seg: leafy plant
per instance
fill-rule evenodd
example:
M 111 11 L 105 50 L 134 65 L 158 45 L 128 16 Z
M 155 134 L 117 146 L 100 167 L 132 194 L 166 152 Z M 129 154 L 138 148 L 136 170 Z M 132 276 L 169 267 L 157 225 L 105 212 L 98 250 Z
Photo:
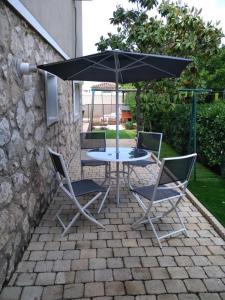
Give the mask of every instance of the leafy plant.
M 109 21 L 118 28 L 115 34 L 110 33 L 105 37 L 102 36 L 97 44 L 98 50 L 102 51 L 108 48 L 150 53 L 189 57 L 193 58 L 193 63 L 182 74 L 179 80 L 164 79 L 162 82 L 145 82 L 134 84 L 137 90 L 135 98 L 136 106 L 135 105 L 136 112 L 137 130 L 141 130 L 146 124 L 146 119 L 143 123 L 143 106 L 140 104 L 144 101 L 145 108 L 149 109 L 144 96 L 150 89 L 156 93 L 164 94 L 163 93 L 169 94 L 171 99 L 174 92 L 177 88 L 184 87 L 207 87 L 207 69 L 211 64 L 211 59 L 216 56 L 220 48 L 221 39 L 223 35 L 222 30 L 218 27 L 218 23 L 214 24 L 204 21 L 201 15 L 201 11 L 180 2 L 164 1 L 160 2 L 152 0 L 129 0 L 130 3 L 137 4 L 133 8 L 127 10 L 120 6 L 113 12 L 113 16 Z M 153 7 L 157 12 L 157 16 L 153 15 L 152 11 Z
M 127 121 L 125 124 L 125 129 L 129 130 L 134 129 L 134 125 L 133 121 Z
M 221 102 L 216 103 L 204 104 L 198 104 L 197 117 L 197 147 L 198 159 L 204 163 L 204 164 L 213 168 L 222 174 L 225 174 L 225 103 Z M 191 107 L 187 104 L 176 104 L 167 111 L 159 110 L 151 114 L 152 125 L 154 130 L 163 132 L 164 138 L 178 153 L 183 154 L 187 153 L 188 149 Z

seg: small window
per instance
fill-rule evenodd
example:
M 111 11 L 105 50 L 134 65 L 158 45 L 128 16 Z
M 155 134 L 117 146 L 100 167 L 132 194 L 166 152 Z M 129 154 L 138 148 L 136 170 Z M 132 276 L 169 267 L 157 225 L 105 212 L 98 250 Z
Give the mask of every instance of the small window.
M 45 85 L 46 105 L 47 125 L 48 126 L 50 126 L 55 123 L 59 121 L 58 110 L 58 96 L 57 81 L 57 77 L 51 73 L 45 72 Z
M 78 83 L 74 82 L 73 83 L 73 112 L 74 120 L 76 120 L 80 115 L 80 88 Z

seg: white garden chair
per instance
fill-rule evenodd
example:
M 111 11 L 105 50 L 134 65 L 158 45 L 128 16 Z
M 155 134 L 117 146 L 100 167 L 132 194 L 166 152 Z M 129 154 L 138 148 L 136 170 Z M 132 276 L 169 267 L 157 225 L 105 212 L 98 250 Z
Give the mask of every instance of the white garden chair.
M 196 159 L 197 153 L 184 156 L 171 158 L 167 158 L 163 159 L 161 165 L 156 184 L 152 185 L 134 188 L 131 189 L 140 206 L 144 212 L 143 216 L 134 223 L 131 227 L 136 228 L 145 223 L 149 223 L 160 246 L 162 248 L 161 240 L 174 234 L 178 233 L 183 232 L 187 233 L 184 223 L 179 215 L 178 206 L 181 200 L 185 195 L 188 182 Z M 181 228 L 170 232 L 166 234 L 159 236 L 154 225 L 154 221 L 162 218 L 166 216 L 174 211 L 178 218 L 181 226 Z M 152 210 L 158 203 L 168 202 L 171 207 L 167 211 L 152 218 Z M 142 200 L 142 197 L 146 199 L 147 203 Z
M 71 181 L 62 155 L 53 151 L 49 147 L 48 150 L 55 170 L 57 173 L 57 177 L 59 180 L 59 187 L 64 193 L 73 203 L 77 210 L 74 216 L 71 221 L 67 224 L 64 223 L 60 215 L 63 209 L 63 204 L 60 208 L 56 214 L 56 217 L 59 221 L 63 228 L 62 237 L 66 234 L 79 217 L 81 214 L 90 221 L 95 224 L 105 229 L 105 226 L 95 219 L 88 209 L 90 205 L 94 203 L 104 192 L 105 194 L 102 201 L 104 202 L 108 194 L 109 190 L 108 188 L 107 191 L 104 187 L 99 185 L 92 180 L 85 179 L 77 181 Z M 78 199 L 82 196 L 88 195 L 90 194 L 94 194 L 96 195 L 89 200 L 87 200 L 83 206 Z

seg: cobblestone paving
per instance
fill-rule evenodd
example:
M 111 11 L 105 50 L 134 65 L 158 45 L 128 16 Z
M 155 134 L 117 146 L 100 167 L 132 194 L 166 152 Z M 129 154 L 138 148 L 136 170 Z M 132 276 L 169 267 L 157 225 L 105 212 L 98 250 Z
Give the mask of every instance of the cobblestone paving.
M 0 299 L 21 300 L 82 299 L 109 300 L 225 300 L 225 242 L 221 239 L 208 222 L 186 198 L 179 207 L 189 233 L 189 238 L 182 234 L 164 241 L 162 250 L 157 244 L 149 227 L 141 227 L 137 230 L 132 230 L 131 225 L 141 214 L 141 210 L 129 190 L 121 179 L 121 202 L 118 207 L 115 202 L 115 186 L 111 191 L 107 202 L 101 213 L 95 217 L 106 225 L 106 231 L 81 218 L 65 237 L 61 238 L 61 227 L 53 218 L 57 209 L 62 203 L 66 203 L 64 214 L 66 219 L 71 219 L 73 211 L 73 206 L 62 194 L 58 194 L 55 202 L 51 204 L 39 225 L 35 230 L 21 261 L 7 286 L 1 292 Z M 157 223 L 157 228 L 164 233 L 171 228 L 178 228 L 177 219 L 172 215 Z M 141 169 L 137 172 L 142 179 L 132 178 L 136 184 L 147 183 L 149 175 Z M 85 173 L 89 177 L 96 178 L 104 172 L 97 168 L 92 168 Z M 155 212 L 166 210 L 164 205 L 156 207 Z M 76 178 L 79 175 L 74 172 L 72 176 Z M 97 210 L 97 205 L 93 207 L 93 211 Z M 157 172 L 157 166 L 152 171 Z M 151 180 L 155 178 L 154 173 Z

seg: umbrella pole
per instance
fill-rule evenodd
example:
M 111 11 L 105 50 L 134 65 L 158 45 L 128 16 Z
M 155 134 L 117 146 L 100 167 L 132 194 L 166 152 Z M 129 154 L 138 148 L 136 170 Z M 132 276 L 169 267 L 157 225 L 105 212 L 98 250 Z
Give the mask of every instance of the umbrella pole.
M 116 69 L 116 156 L 119 157 L 119 123 L 120 119 L 119 112 L 119 102 L 118 81 L 118 72 Z
M 120 118 L 119 113 L 119 97 L 118 92 L 119 94 L 118 87 L 118 67 L 119 65 L 118 56 L 119 55 L 115 54 L 115 62 L 116 70 L 115 74 L 116 84 L 116 159 L 119 159 L 119 122 Z M 120 201 L 120 193 L 119 188 L 120 190 L 119 181 L 119 161 L 117 161 L 116 164 L 116 200 L 118 205 Z

